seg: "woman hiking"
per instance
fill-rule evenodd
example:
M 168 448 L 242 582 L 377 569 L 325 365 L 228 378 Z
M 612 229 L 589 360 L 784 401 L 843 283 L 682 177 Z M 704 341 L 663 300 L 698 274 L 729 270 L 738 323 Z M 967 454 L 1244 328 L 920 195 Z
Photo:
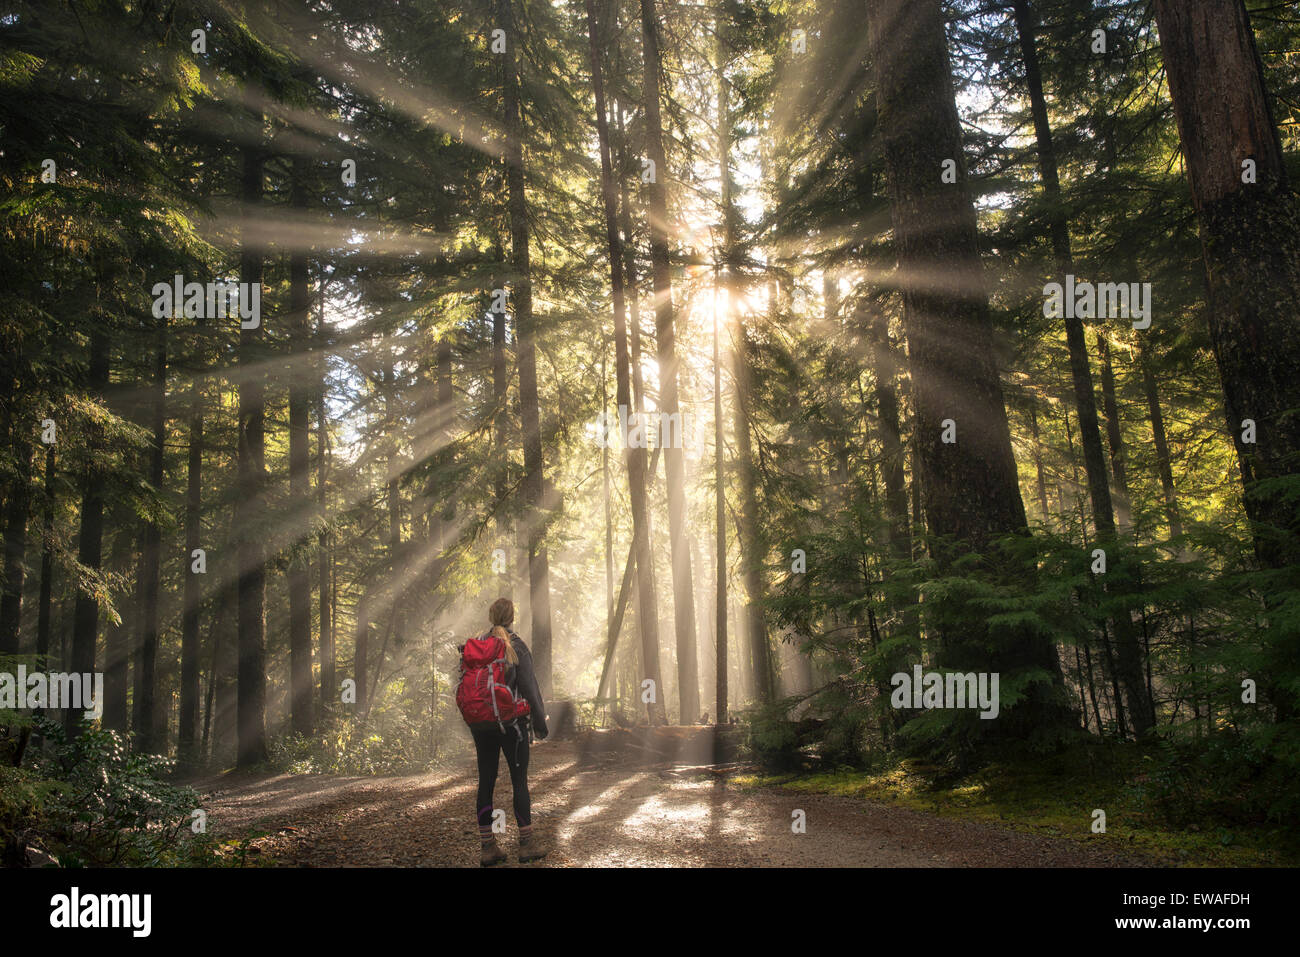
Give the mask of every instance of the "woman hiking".
M 532 833 L 530 797 L 527 780 L 530 743 L 535 732 L 538 741 L 547 738 L 546 712 L 536 680 L 530 650 L 521 637 L 509 630 L 516 616 L 512 601 L 500 597 L 489 608 L 491 631 L 462 645 L 461 678 L 456 700 L 471 732 L 477 752 L 478 782 L 476 807 L 481 849 L 480 865 L 487 867 L 507 860 L 492 831 L 493 795 L 499 768 L 499 756 L 504 753 L 511 779 L 514 811 L 519 830 L 518 860 L 522 863 L 542 858 L 547 851 Z

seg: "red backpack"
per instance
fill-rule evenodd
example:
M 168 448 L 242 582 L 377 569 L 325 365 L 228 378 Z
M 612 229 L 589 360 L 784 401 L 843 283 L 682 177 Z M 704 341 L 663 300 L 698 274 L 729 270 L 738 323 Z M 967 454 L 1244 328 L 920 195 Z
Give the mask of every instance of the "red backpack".
M 530 713 L 528 701 L 513 692 L 507 682 L 508 664 L 504 640 L 489 633 L 481 637 L 468 640 L 463 648 L 460 666 L 460 677 L 456 695 L 457 704 L 466 723 L 471 725 L 495 721 L 504 732 L 504 723 Z

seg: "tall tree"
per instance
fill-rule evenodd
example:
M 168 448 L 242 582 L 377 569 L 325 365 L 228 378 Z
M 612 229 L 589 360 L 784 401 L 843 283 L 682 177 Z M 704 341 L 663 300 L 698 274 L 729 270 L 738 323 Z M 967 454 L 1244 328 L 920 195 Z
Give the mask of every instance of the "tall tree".
M 524 452 L 523 494 L 530 511 L 526 519 L 530 585 L 529 596 L 533 651 L 539 684 L 544 696 L 550 696 L 552 676 L 552 648 L 549 563 L 545 537 L 550 506 L 544 469 L 536 362 L 536 338 L 529 245 L 528 205 L 525 194 L 524 127 L 521 113 L 518 51 L 519 41 L 511 0 L 498 0 L 499 18 L 507 39 L 504 94 L 508 204 L 511 241 L 512 293 L 517 335 L 517 355 Z
M 1033 119 L 1040 172 L 1048 205 L 1048 228 L 1060 284 L 1075 270 L 1068 217 L 1061 190 L 1057 160 L 1039 62 L 1036 38 L 1036 15 L 1028 0 L 1012 0 Z M 1090 363 L 1082 321 L 1072 308 L 1063 310 L 1073 389 L 1093 521 L 1100 545 L 1113 550 L 1115 535 L 1115 509 L 1107 476 Z M 1155 716 L 1142 679 L 1141 654 L 1132 620 L 1125 610 L 1112 617 L 1122 677 L 1136 733 L 1143 735 L 1153 727 Z M 1107 423 L 1111 433 L 1112 464 L 1122 493 L 1123 517 L 1127 518 L 1127 495 L 1117 411 L 1107 407 Z M 1106 340 L 1099 334 L 1098 343 L 1103 352 L 1105 393 L 1113 401 L 1113 377 Z
M 1300 311 L 1300 199 L 1288 178 L 1278 130 L 1266 92 L 1263 71 L 1244 0 L 1204 0 L 1194 4 L 1155 0 L 1154 9 L 1194 207 L 1199 221 L 1210 300 L 1210 335 L 1224 390 L 1228 418 L 1245 485 L 1245 507 L 1254 527 L 1256 553 L 1264 566 L 1279 569 L 1300 565 L 1300 518 L 1293 504 L 1293 488 L 1300 451 L 1300 334 L 1294 319 Z M 1300 715 L 1300 699 L 1294 679 L 1300 654 L 1300 630 L 1276 622 L 1267 641 L 1274 668 L 1267 689 L 1281 719 Z
M 909 352 L 917 454 L 925 513 L 940 564 L 947 565 L 964 551 L 987 549 L 998 536 L 1022 531 L 1026 526 L 993 342 L 993 329 L 980 257 L 976 217 L 965 174 L 960 127 L 950 71 L 943 10 L 939 0 L 872 0 L 867 9 L 884 163 L 890 190 L 897 266 Z M 1000 722 L 1025 736 L 1034 728 L 1060 726 L 1061 671 L 1054 647 L 1042 637 L 1017 631 L 998 636 L 992 657 L 987 626 L 974 617 L 961 632 L 943 635 L 942 657 L 947 667 L 1038 671 L 1040 677 L 1026 688 L 1026 699 Z M 956 183 L 944 182 L 945 165 L 956 164 Z
M 310 317 L 309 261 L 306 248 L 299 244 L 291 250 L 289 265 L 289 314 L 286 318 L 292 345 L 288 370 L 289 390 L 288 405 L 290 510 L 304 526 L 312 512 L 310 470 L 310 408 L 312 396 L 311 368 L 308 349 L 311 340 Z M 311 598 L 310 563 L 305 553 L 307 537 L 306 532 L 293 544 L 288 567 L 291 725 L 295 734 L 310 735 L 314 727 L 312 685 Z M 305 210 L 307 206 L 307 179 L 311 165 L 305 156 L 294 156 L 290 203 L 295 210 Z
M 202 545 L 203 439 L 204 426 L 203 395 L 196 376 L 189 393 L 189 408 L 186 489 L 184 519 L 183 593 L 180 704 L 178 731 L 178 761 L 182 767 L 193 767 L 199 763 L 198 730 L 200 695 L 200 607 L 202 600 L 201 579 L 194 569 L 195 553 Z
M 164 488 L 164 461 L 166 436 L 167 316 L 157 319 L 154 335 L 153 378 L 149 405 L 150 423 L 150 441 L 147 478 L 150 486 L 160 499 L 145 523 L 141 538 L 142 542 L 140 591 L 141 601 L 136 666 L 134 727 L 137 747 L 147 753 L 159 751 L 165 746 L 160 733 L 157 697 L 157 662 L 160 640 L 161 518 L 158 513 Z
M 18 651 L 28 523 L 31 493 L 29 474 L 32 456 L 31 442 L 17 434 L 11 434 L 11 440 L 18 471 L 10 485 L 5 511 L 4 554 L 5 559 L 2 595 L 0 595 L 0 654 L 14 654 Z M 24 429 L 25 423 L 14 423 L 13 432 Z
M 617 193 L 613 176 L 611 150 L 601 63 L 601 33 L 596 16 L 594 0 L 585 0 L 601 169 L 601 187 L 604 209 L 615 328 L 616 400 L 621 419 L 632 407 L 628 346 L 626 301 L 623 277 L 624 256 L 617 215 Z M 638 615 L 644 676 L 660 686 L 659 639 L 647 487 L 647 450 L 643 444 L 630 443 L 625 452 L 633 521 L 633 531 L 639 607 Z M 647 702 L 647 716 L 652 724 L 663 722 L 663 702 L 656 693 L 654 702 Z M 612 643 L 616 637 L 612 633 L 608 639 Z
M 47 448 L 45 453 L 41 562 L 41 570 L 39 586 L 36 652 L 40 667 L 46 667 L 44 659 L 49 653 L 52 622 L 52 604 L 54 569 L 53 563 L 55 526 L 56 490 L 54 483 L 57 472 L 55 446 L 52 442 Z
M 99 454 L 104 445 L 98 428 L 92 427 L 89 455 L 82 478 L 78 561 L 85 568 L 98 571 L 101 564 L 104 502 L 103 469 Z M 96 593 L 79 578 L 75 604 L 69 670 L 78 673 L 94 673 L 98 632 L 99 604 Z M 91 395 L 102 401 L 108 388 L 110 363 L 110 348 L 107 328 L 100 326 L 92 332 L 89 344 L 88 386 Z M 74 709 L 66 709 L 64 713 L 65 729 L 70 737 L 77 733 L 81 714 Z
M 668 167 L 663 142 L 660 78 L 662 67 L 654 0 L 640 0 L 643 61 L 643 88 L 646 154 L 653 168 L 647 192 L 659 381 L 660 443 L 664 444 L 672 566 L 680 722 L 693 723 L 699 716 L 697 645 L 690 548 L 686 519 L 685 465 L 679 424 L 675 435 L 663 436 L 664 415 L 668 421 L 680 423 L 679 379 L 668 232 L 669 218 L 666 185 Z
M 265 617 L 266 549 L 262 524 L 266 518 L 265 411 L 264 331 L 260 322 L 255 328 L 241 322 L 239 349 L 238 443 L 237 452 L 239 495 L 235 503 L 234 528 L 236 540 L 238 665 L 237 694 L 237 766 L 247 767 L 263 763 L 267 757 L 265 713 L 267 687 Z M 261 141 L 262 115 L 258 107 L 249 115 L 249 142 L 242 147 L 241 195 L 246 226 L 250 225 L 264 192 L 264 153 Z M 261 250 L 246 227 L 240 251 L 240 280 L 246 290 L 262 283 L 264 264 Z
M 1244 0 L 1209 0 L 1191 5 L 1157 0 L 1154 5 L 1170 92 L 1181 136 L 1188 179 L 1200 226 L 1211 300 L 1210 331 L 1242 472 L 1248 487 L 1245 504 L 1252 519 L 1258 523 L 1257 548 L 1264 563 L 1277 568 L 1296 562 L 1300 520 L 1279 493 L 1260 489 L 1257 482 L 1294 474 L 1300 443 L 1300 381 L 1294 373 L 1300 365 L 1300 337 L 1293 324 L 1300 298 L 1300 202 L 1289 180 Z M 1242 421 L 1254 420 L 1258 442 L 1244 442 Z
M 329 714 L 337 702 L 338 690 L 336 676 L 335 622 L 332 612 L 332 552 L 327 507 L 327 491 L 329 424 L 327 409 L 328 375 L 328 355 L 324 346 L 328 338 L 324 318 L 324 286 L 323 277 L 320 285 L 321 307 L 317 325 L 318 343 L 317 361 L 319 378 L 316 395 L 317 443 L 317 504 L 320 527 L 318 534 L 318 596 L 320 627 L 320 696 L 322 716 Z
M 1158 471 L 1166 508 L 1166 516 L 1171 537 L 1176 539 L 1181 537 L 1183 531 L 1176 490 L 1173 482 L 1172 463 L 1162 409 L 1149 346 L 1139 339 L 1137 362 L 1143 385 L 1143 391 L 1147 404 Z
M 728 565 L 727 561 L 725 455 L 721 365 L 721 326 L 732 305 L 731 273 L 735 239 L 734 201 L 730 162 L 732 135 L 730 88 L 726 74 L 730 51 L 725 13 L 715 20 L 716 49 L 718 146 L 720 177 L 720 202 L 723 225 L 722 268 L 726 271 L 720 280 L 715 280 L 712 349 L 714 435 L 715 607 L 715 719 L 718 725 L 726 724 L 729 708 L 728 665 Z M 718 295 L 724 294 L 725 313 L 719 310 Z

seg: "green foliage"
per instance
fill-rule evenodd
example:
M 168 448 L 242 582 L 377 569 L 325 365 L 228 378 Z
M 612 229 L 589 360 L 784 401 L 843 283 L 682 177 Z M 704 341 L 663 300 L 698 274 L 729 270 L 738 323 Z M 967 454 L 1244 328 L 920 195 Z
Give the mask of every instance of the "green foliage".
M 291 773 L 380 775 L 421 772 L 431 768 L 436 753 L 432 744 L 434 727 L 428 718 L 412 718 L 401 709 L 392 709 L 363 722 L 350 717 L 341 718 L 311 736 L 293 734 L 271 738 L 270 749 L 272 766 Z
M 1235 824 L 1283 824 L 1293 820 L 1300 811 L 1300 797 L 1294 785 L 1300 773 L 1300 734 L 1293 725 L 1260 725 L 1243 732 L 1224 731 L 1207 741 L 1178 739 L 1163 744 L 1156 764 L 1142 788 L 1152 807 L 1171 825 L 1184 827 L 1215 820 Z
M 746 744 L 748 749 L 762 766 L 774 771 L 790 771 L 800 766 L 799 742 L 795 727 L 788 715 L 791 702 L 781 701 L 770 705 L 753 707 L 739 715 L 747 725 L 748 733 Z
M 7 843 L 40 843 L 65 866 L 93 866 L 114 865 L 155 866 L 171 863 L 185 853 L 183 836 L 191 822 L 191 813 L 201 805 L 194 790 L 165 780 L 175 763 L 165 757 L 131 752 L 123 736 L 85 721 L 76 740 L 67 742 L 61 725 L 38 715 L 33 723 L 47 744 L 34 758 L 32 769 L 6 769 L 0 783 L 0 834 Z

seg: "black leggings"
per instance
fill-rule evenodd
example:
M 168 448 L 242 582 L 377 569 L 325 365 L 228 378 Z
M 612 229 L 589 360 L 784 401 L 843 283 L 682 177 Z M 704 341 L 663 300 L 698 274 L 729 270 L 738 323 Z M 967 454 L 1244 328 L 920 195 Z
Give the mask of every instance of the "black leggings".
M 513 805 L 517 823 L 521 826 L 531 825 L 531 805 L 527 779 L 529 755 L 529 736 L 527 728 L 507 725 L 504 734 L 497 725 L 470 728 L 475 743 L 478 769 L 477 818 L 480 827 L 490 826 L 493 809 L 493 795 L 499 768 L 499 754 L 503 751 L 509 769 L 513 792 Z

